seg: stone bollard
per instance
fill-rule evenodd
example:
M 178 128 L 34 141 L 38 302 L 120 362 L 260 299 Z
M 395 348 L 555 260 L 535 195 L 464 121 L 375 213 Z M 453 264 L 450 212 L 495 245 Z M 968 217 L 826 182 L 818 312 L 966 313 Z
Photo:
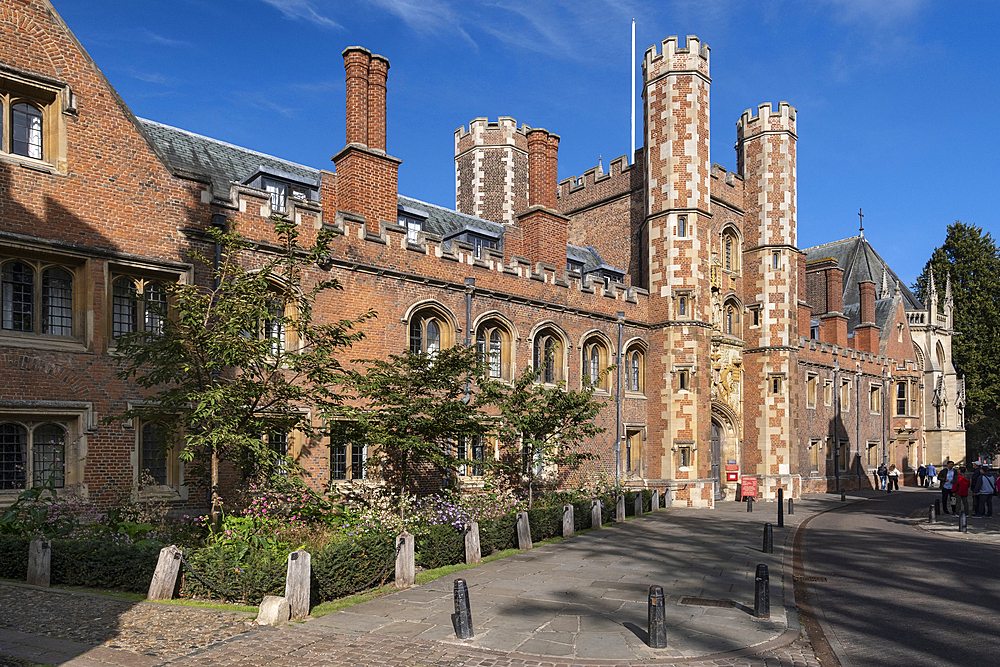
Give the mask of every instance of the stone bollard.
M 454 600 L 455 612 L 452 617 L 453 625 L 457 638 L 462 639 L 468 639 L 474 636 L 471 614 L 471 607 L 466 579 L 458 578 L 454 582 Z
M 259 610 L 256 622 L 260 625 L 277 626 L 288 622 L 290 618 L 290 608 L 288 602 L 285 598 L 278 596 L 265 596 L 259 606 Z
M 663 588 L 658 585 L 650 585 L 648 593 L 648 644 L 650 648 L 666 648 L 667 643 L 666 636 L 665 603 Z
M 465 560 L 467 564 L 478 563 L 482 562 L 479 528 L 478 522 L 472 522 L 466 524 L 465 541 Z
M 769 590 L 769 579 L 768 566 L 765 564 L 758 564 L 755 577 L 755 585 L 754 616 L 758 618 L 770 618 Z
M 762 549 L 763 553 L 773 553 L 773 535 L 772 524 L 766 523 L 763 530 L 763 545 Z
M 288 557 L 286 575 L 285 598 L 288 602 L 291 620 L 300 620 L 309 615 L 310 607 L 311 567 L 311 554 L 303 549 L 289 553 Z
M 615 519 L 616 522 L 625 522 L 625 500 L 624 495 L 619 495 L 616 502 Z
M 575 507 L 571 504 L 565 504 L 563 508 L 562 529 L 562 536 L 565 538 L 570 538 L 575 536 Z
M 959 528 L 960 532 L 964 533 L 968 533 L 967 516 L 963 510 L 959 516 Z
M 396 537 L 396 547 L 398 550 L 396 558 L 395 571 L 395 584 L 397 588 L 402 589 L 411 586 L 415 583 L 415 544 L 413 535 L 404 531 Z
M 789 497 L 788 502 L 788 515 L 790 516 L 794 515 L 794 508 L 793 499 Z
M 591 503 L 591 528 L 602 528 L 602 516 L 601 501 L 598 499 L 593 499 Z
M 29 544 L 29 554 L 27 576 L 27 584 L 48 588 L 50 584 L 51 546 L 49 541 L 42 539 L 34 539 Z M 173 590 L 171 587 L 171 594 Z
M 528 550 L 533 548 L 529 519 L 526 511 L 517 512 L 516 519 L 516 524 L 518 544 L 518 548 L 524 550 Z
M 777 526 L 780 528 L 784 526 L 784 516 L 783 514 L 784 508 L 783 489 L 779 488 L 777 491 L 777 510 L 778 508 Z
M 172 600 L 181 563 L 181 550 L 173 545 L 161 548 L 155 571 L 148 590 L 147 599 L 152 600 Z
M 654 489 L 652 492 L 651 507 L 651 511 L 654 512 L 659 510 L 660 496 L 658 489 Z
M 929 524 L 935 524 L 936 522 L 935 506 L 930 504 L 929 509 Z
M 641 491 L 636 491 L 634 499 L 634 513 L 636 517 L 642 516 L 643 511 L 643 497 Z

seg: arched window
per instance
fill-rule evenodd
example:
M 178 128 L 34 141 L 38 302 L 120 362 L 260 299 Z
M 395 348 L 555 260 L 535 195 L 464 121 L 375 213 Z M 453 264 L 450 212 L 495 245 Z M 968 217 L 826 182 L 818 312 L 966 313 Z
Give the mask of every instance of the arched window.
M 435 308 L 424 308 L 411 315 L 409 322 L 409 350 L 416 354 L 422 353 L 431 355 L 435 354 L 443 348 L 453 345 L 453 332 L 449 322 L 442 313 Z
M 270 354 L 277 356 L 286 350 L 286 310 L 284 301 L 280 299 L 276 298 L 268 306 L 269 317 L 264 321 L 262 334 L 264 339 L 270 342 Z
M 66 479 L 65 471 L 67 430 L 63 425 L 52 423 L 44 423 L 33 426 L 16 423 L 0 423 L 0 490 L 15 490 L 41 486 L 51 483 L 54 488 L 64 488 Z
M 56 488 L 63 488 L 65 484 L 65 457 L 66 431 L 62 426 L 48 422 L 37 427 L 33 431 L 32 468 L 33 485 L 43 485 L 51 481 L 52 485 Z
M 43 159 L 43 149 L 42 114 L 41 110 L 30 104 L 22 102 L 12 105 L 12 134 L 11 153 L 35 159 Z
M 112 298 L 112 337 L 116 338 L 141 331 L 160 334 L 167 311 L 167 297 L 165 287 L 159 282 L 128 276 L 120 276 L 113 281 Z
M 2 328 L 6 330 L 29 332 L 33 331 L 34 281 L 34 272 L 31 266 L 24 262 L 14 261 L 3 265 L 0 281 L 0 301 L 2 301 Z
M 625 355 L 624 377 L 626 390 L 639 393 L 644 392 L 644 352 L 640 347 L 633 345 L 628 348 Z
M 565 345 L 562 337 L 554 328 L 546 327 L 535 334 L 533 345 L 533 366 L 536 371 L 540 371 L 539 381 L 550 384 L 565 381 Z
M 722 234 L 722 261 L 724 270 L 736 273 L 739 273 L 740 256 L 739 239 L 735 231 L 731 228 L 726 228 Z
M 512 338 L 509 328 L 500 320 L 491 318 L 480 324 L 476 330 L 476 341 L 477 349 L 487 367 L 489 377 L 495 379 L 510 379 L 511 359 L 511 342 Z
M 26 488 L 27 471 L 28 430 L 19 424 L 5 423 L 0 425 L 0 490 L 17 490 Z
M 678 299 L 678 315 L 683 316 L 687 316 L 687 298 L 683 296 Z
M 724 332 L 728 335 L 741 337 L 740 314 L 740 306 L 736 301 L 730 300 L 725 303 L 723 316 L 724 318 Z
M 607 344 L 600 336 L 592 336 L 586 339 L 582 347 L 582 377 L 584 384 L 591 384 L 602 390 L 608 390 L 610 378 L 606 373 L 602 378 L 602 373 L 609 365 L 609 349 Z

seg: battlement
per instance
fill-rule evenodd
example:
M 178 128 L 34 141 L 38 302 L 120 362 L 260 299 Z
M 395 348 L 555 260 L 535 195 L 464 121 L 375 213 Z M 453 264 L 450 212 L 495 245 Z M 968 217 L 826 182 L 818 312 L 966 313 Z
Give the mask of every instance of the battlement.
M 527 133 L 534 128 L 523 123 L 519 128 L 516 119 L 502 116 L 492 122 L 484 117 L 476 118 L 469 122 L 469 127 L 461 126 L 455 130 L 455 150 L 457 155 L 476 146 L 499 146 L 508 145 L 527 151 Z
M 752 109 L 745 110 L 737 123 L 737 137 L 741 139 L 769 131 L 787 131 L 796 134 L 796 120 L 797 112 L 795 108 L 785 101 L 781 101 L 776 111 L 772 110 L 772 104 L 768 102 L 758 105 L 758 115 L 752 115 Z
M 599 165 L 587 170 L 582 176 L 566 178 L 559 182 L 558 189 L 558 198 L 562 199 L 590 187 L 603 183 L 623 174 L 628 174 L 635 166 L 628 164 L 627 156 L 623 155 L 609 162 L 607 172 Z
M 678 46 L 678 36 L 670 36 L 663 40 L 661 46 L 661 52 L 657 53 L 655 45 L 648 47 L 645 53 L 643 63 L 644 78 L 648 81 L 666 73 L 676 71 L 697 71 L 707 76 L 709 72 L 710 60 L 710 48 L 707 44 L 703 44 L 696 35 L 687 35 L 685 46 Z
M 713 163 L 711 167 L 711 177 L 719 180 L 719 181 L 727 186 L 735 188 L 742 188 L 743 177 L 735 172 L 728 171 L 727 169 L 716 163 Z M 738 180 L 740 184 L 736 184 Z

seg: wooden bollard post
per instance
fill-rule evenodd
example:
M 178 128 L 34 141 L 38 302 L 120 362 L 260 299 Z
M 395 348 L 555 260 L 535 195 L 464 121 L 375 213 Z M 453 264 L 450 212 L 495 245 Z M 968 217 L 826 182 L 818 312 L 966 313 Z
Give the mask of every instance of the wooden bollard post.
M 659 506 L 660 498 L 658 489 L 654 489 L 652 492 L 651 509 L 652 512 L 658 511 L 660 507 Z
M 465 558 L 467 564 L 482 563 L 479 527 L 477 522 L 474 521 L 466 524 L 465 541 Z
M 518 548 L 524 550 L 533 549 L 529 520 L 527 512 L 522 511 L 517 513 L 516 518 L 516 524 L 518 543 Z
M 415 544 L 413 535 L 404 531 L 397 536 L 395 545 L 398 550 L 396 558 L 395 571 L 395 584 L 397 588 L 402 589 L 411 586 L 415 583 Z
M 634 499 L 634 513 L 637 518 L 643 514 L 642 508 L 642 504 L 643 498 L 641 491 L 636 491 Z
M 302 548 L 294 552 L 288 554 L 286 577 L 285 598 L 288 602 L 290 610 L 290 619 L 295 620 L 304 619 L 310 612 L 311 560 L 311 554 Z
M 181 563 L 181 550 L 173 545 L 161 548 L 155 571 L 148 590 L 147 599 L 152 600 L 172 600 Z
M 575 536 L 575 507 L 571 504 L 566 504 L 563 508 L 562 531 L 562 536 L 565 538 L 570 538 Z
M 601 501 L 598 499 L 593 499 L 591 503 L 591 528 L 601 528 L 603 521 L 602 516 Z
M 29 545 L 29 553 L 27 577 L 27 584 L 45 587 L 50 587 L 50 575 L 51 553 L 50 542 L 40 538 L 31 541 Z
M 624 495 L 619 495 L 616 502 L 615 519 L 616 522 L 625 522 L 625 500 Z

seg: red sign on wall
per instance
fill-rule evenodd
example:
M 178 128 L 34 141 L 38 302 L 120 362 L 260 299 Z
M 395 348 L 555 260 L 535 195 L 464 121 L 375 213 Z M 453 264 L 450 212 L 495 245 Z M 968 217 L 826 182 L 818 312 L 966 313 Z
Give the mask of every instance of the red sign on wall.
M 725 470 L 728 471 L 737 471 L 739 470 L 739 466 L 737 464 L 733 464 L 727 463 L 725 466 Z
M 758 479 L 754 476 L 743 476 L 741 489 L 742 499 L 749 498 L 756 498 L 758 491 Z
M 729 482 L 734 482 L 738 481 L 738 472 L 727 472 L 726 475 L 726 481 Z

